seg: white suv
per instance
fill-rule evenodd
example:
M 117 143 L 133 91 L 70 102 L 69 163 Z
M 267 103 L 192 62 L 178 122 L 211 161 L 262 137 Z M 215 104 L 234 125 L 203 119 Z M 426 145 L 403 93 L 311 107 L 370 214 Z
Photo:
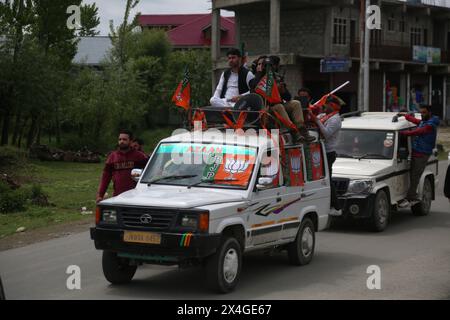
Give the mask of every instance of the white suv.
M 312 260 L 315 248 L 315 232 L 327 228 L 330 203 L 330 182 L 323 142 L 316 142 L 306 146 L 291 144 L 289 135 L 284 136 L 284 146 L 280 156 L 283 161 L 269 161 L 278 158 L 277 152 L 282 150 L 274 146 L 273 139 L 257 135 L 249 136 L 245 144 L 239 143 L 236 134 L 197 139 L 196 133 L 189 132 L 162 140 L 154 152 L 145 169 L 141 172 L 138 184 L 135 189 L 99 203 L 96 215 L 96 227 L 91 229 L 91 235 L 97 249 L 103 250 L 103 269 L 106 279 L 113 284 L 130 282 L 138 266 L 144 263 L 187 266 L 201 264 L 205 267 L 207 283 L 218 292 L 230 292 L 236 285 L 240 275 L 243 253 L 255 250 L 274 249 L 287 250 L 290 262 L 295 265 L 306 265 Z M 181 156 L 194 161 L 178 161 L 174 155 Z M 195 161 L 196 157 L 205 158 L 212 161 Z
M 406 197 L 409 186 L 409 178 L 411 154 L 411 138 L 399 135 L 402 130 L 409 130 L 416 126 L 402 117 L 398 118 L 395 113 L 378 113 L 371 112 L 344 119 L 337 149 L 338 157 L 333 167 L 333 180 L 336 184 L 338 197 L 344 207 L 343 218 L 366 219 L 374 231 L 383 231 L 387 226 L 391 212 L 397 209 L 397 203 Z M 419 184 L 418 191 L 420 202 L 410 208 L 415 215 L 426 215 L 430 212 L 431 201 L 435 199 L 435 191 L 438 181 L 438 161 L 434 153 L 430 158 Z

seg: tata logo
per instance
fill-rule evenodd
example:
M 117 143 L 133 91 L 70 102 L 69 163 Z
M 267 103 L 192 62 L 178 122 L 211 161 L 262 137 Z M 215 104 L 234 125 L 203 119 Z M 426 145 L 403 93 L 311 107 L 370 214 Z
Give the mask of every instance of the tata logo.
M 149 224 L 151 223 L 153 218 L 152 217 L 150 214 L 145 214 L 140 217 L 140 219 L 141 223 L 145 224 Z

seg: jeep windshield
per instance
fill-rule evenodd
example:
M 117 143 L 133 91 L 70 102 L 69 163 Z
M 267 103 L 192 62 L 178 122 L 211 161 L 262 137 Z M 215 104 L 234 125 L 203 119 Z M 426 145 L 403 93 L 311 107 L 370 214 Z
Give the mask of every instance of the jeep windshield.
M 339 135 L 336 148 L 337 157 L 342 158 L 369 159 L 392 159 L 394 154 L 395 138 L 395 133 L 391 131 L 365 130 L 355 129 L 342 129 Z
M 158 147 L 149 165 L 145 171 L 140 183 L 163 185 L 171 185 L 193 187 L 225 188 L 238 189 L 247 189 L 250 181 L 257 156 L 257 148 L 253 147 L 216 144 L 172 143 L 163 143 Z

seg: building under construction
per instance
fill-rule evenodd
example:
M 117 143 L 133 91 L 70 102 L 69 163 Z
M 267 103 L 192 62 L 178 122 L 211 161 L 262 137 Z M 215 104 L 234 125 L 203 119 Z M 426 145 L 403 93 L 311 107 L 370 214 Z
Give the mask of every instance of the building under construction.
M 317 98 L 349 79 L 352 83 L 341 91 L 340 95 L 347 103 L 348 112 L 361 109 L 362 102 L 358 98 L 360 71 L 361 41 L 364 37 L 364 21 L 360 18 L 365 16 L 364 2 L 355 0 L 213 0 L 212 37 L 212 52 L 216 76 L 226 65 L 225 57 L 219 57 L 220 29 L 219 25 L 221 9 L 235 12 L 236 34 L 236 43 L 244 43 L 250 58 L 265 54 L 276 54 L 281 57 L 288 89 L 294 94 L 301 87 L 308 87 Z M 450 120 L 450 92 L 447 78 L 450 73 L 450 1 L 409 1 L 385 0 L 372 1 L 371 5 L 378 5 L 381 10 L 381 29 L 370 30 L 370 78 L 369 111 L 394 111 L 404 109 L 413 110 L 421 104 L 431 104 L 435 114 L 446 120 Z

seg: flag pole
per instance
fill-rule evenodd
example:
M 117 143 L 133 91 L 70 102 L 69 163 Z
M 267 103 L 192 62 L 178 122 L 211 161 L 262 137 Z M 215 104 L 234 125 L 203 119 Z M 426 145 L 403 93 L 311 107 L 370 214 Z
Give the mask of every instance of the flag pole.
M 330 96 L 328 95 L 333 95 L 335 93 L 339 91 L 345 87 L 350 84 L 350 81 L 348 81 L 346 82 L 329 93 L 326 95 Z M 312 105 L 314 106 L 318 104 L 321 100 L 321 99 L 319 100 L 315 103 Z

